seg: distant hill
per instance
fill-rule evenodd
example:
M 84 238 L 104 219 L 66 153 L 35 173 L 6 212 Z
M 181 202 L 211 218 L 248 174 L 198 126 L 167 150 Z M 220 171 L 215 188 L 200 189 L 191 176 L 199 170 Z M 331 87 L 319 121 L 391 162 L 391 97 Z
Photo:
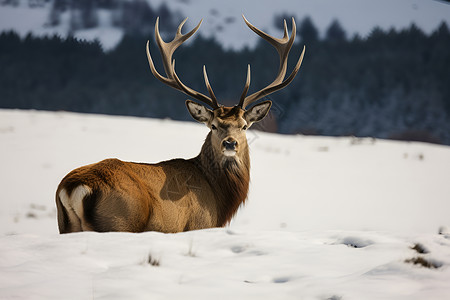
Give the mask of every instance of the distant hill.
M 350 38 L 356 34 L 363 38 L 369 35 L 375 25 L 384 30 L 394 29 L 399 30 L 409 27 L 413 22 L 427 34 L 433 32 L 443 20 L 447 20 L 450 13 L 450 6 L 440 1 L 425 1 L 417 3 L 410 0 L 383 0 L 377 1 L 359 0 L 321 1 L 259 0 L 257 5 L 265 9 L 255 9 L 254 1 L 243 1 L 233 0 L 225 1 L 185 0 L 168 1 L 156 0 L 0 0 L 0 31 L 15 30 L 23 37 L 30 32 L 36 35 L 50 35 L 57 34 L 63 37 L 70 35 L 89 40 L 99 39 L 104 49 L 109 50 L 117 46 L 125 34 L 137 33 L 145 35 L 152 32 L 156 14 L 161 17 L 162 31 L 172 32 L 179 20 L 189 17 L 187 27 L 191 27 L 203 18 L 203 25 L 199 33 L 205 37 L 214 37 L 223 47 L 238 50 L 246 46 L 255 47 L 258 40 L 255 36 L 249 36 L 241 19 L 241 14 L 245 14 L 249 20 L 273 34 L 281 34 L 279 22 L 273 23 L 275 16 L 295 16 L 298 23 L 308 15 L 317 28 L 319 37 L 325 37 L 327 29 L 338 19 Z

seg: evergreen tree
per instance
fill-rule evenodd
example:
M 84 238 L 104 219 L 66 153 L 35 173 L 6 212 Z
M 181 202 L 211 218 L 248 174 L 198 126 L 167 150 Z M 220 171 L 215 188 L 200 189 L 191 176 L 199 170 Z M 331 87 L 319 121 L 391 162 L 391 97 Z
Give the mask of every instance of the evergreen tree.
M 153 32 L 153 30 L 156 18 L 156 14 L 150 6 L 146 0 L 134 0 L 123 3 L 121 20 L 120 21 L 120 27 L 124 28 L 127 34 L 147 36 Z
M 303 19 L 299 26 L 299 30 L 298 31 L 302 41 L 302 43 L 307 44 L 312 44 L 318 41 L 319 37 L 318 31 L 314 24 L 313 23 L 312 19 L 308 16 Z
M 277 106 L 273 109 L 279 117 L 272 127 L 283 133 L 368 136 L 440 142 L 450 144 L 450 44 L 450 33 L 447 24 L 443 23 L 429 36 L 414 25 L 401 31 L 375 28 L 367 38 L 356 36 L 348 41 L 336 25 L 330 26 L 324 40 L 318 40 L 317 31 L 310 20 L 309 26 L 300 25 L 299 29 L 312 28 L 299 33 L 303 39 L 309 36 L 314 51 L 307 52 L 299 74 L 289 87 L 269 96 Z M 126 34 L 117 48 L 107 53 L 103 52 L 98 42 L 91 43 L 79 41 L 73 38 L 62 39 L 58 37 L 36 37 L 30 34 L 22 39 L 15 32 L 0 33 L 0 108 L 41 109 L 144 116 L 185 120 L 191 119 L 183 106 L 184 95 L 160 83 L 150 72 L 145 54 L 145 42 L 150 39 L 150 48 L 157 70 L 164 73 L 154 38 L 137 34 Z M 247 63 L 252 65 L 252 82 L 249 93 L 260 89 L 271 82 L 279 66 L 275 50 L 261 38 L 256 48 L 239 51 L 226 50 L 212 38 L 207 38 L 197 35 L 192 42 L 179 48 L 173 56 L 177 61 L 177 72 L 183 82 L 198 91 L 207 94 L 202 75 L 202 66 L 207 65 L 209 78 L 215 93 L 223 104 L 235 105 L 243 88 Z M 293 44 L 288 65 L 292 69 L 305 42 Z
M 346 33 L 342 27 L 338 20 L 333 20 L 332 22 L 326 31 L 325 37 L 327 41 L 334 42 L 342 42 L 346 40 Z
M 97 27 L 99 23 L 96 1 L 86 0 L 82 1 L 78 0 L 76 2 L 80 5 L 83 28 L 92 28 Z
M 164 1 L 158 9 L 156 15 L 159 16 L 160 26 L 161 29 L 164 29 L 165 32 L 175 32 L 177 28 L 177 26 L 180 20 L 175 20 L 174 21 L 173 16 L 166 3 Z

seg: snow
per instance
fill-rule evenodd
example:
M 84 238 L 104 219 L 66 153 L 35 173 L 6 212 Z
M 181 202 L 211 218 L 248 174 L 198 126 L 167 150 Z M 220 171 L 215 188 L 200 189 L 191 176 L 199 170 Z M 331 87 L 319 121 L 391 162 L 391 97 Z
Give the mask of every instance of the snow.
M 121 233 L 83 233 L 58 235 L 54 198 L 54 193 L 61 178 L 73 168 L 109 157 L 115 157 L 128 161 L 154 162 L 177 157 L 189 158 L 197 155 L 208 129 L 202 125 L 172 121 L 53 112 L 0 110 L 0 269 L 0 299 L 172 299 L 176 298 L 195 299 L 369 299 L 448 299 L 450 295 L 450 217 L 450 184 L 450 148 L 446 146 L 369 139 L 286 136 L 249 131 L 252 164 L 250 193 L 248 201 L 228 227 L 174 234 L 148 232 L 139 234 Z M 430 268 L 411 263 L 419 258 L 434 266 Z M 428 250 L 424 254 L 412 248 Z
M 357 33 L 361 36 L 367 36 L 376 25 L 386 30 L 391 28 L 402 29 L 409 26 L 414 22 L 428 34 L 437 28 L 442 21 L 448 21 L 450 14 L 450 6 L 442 1 L 412 0 L 381 0 L 377 1 L 361 0 L 318 0 L 314 1 L 302 0 L 295 1 L 289 0 L 259 0 L 257 7 L 253 1 L 186 0 L 177 1 L 147 0 L 153 8 L 157 8 L 164 2 L 174 11 L 178 12 L 182 17 L 189 17 L 188 24 L 189 29 L 195 26 L 200 19 L 205 19 L 199 34 L 206 36 L 214 36 L 225 48 L 240 49 L 245 46 L 254 46 L 259 37 L 249 33 L 241 19 L 241 14 L 245 14 L 250 21 L 257 26 L 267 30 L 272 34 L 283 34 L 275 29 L 273 22 L 273 17 L 282 13 L 295 14 L 298 22 L 306 16 L 310 16 L 322 36 L 333 20 L 338 19 L 350 37 Z M 29 8 L 26 1 L 20 1 L 19 7 L 5 6 L 0 6 L 0 32 L 13 29 L 17 31 L 23 36 L 30 32 L 40 35 L 50 35 L 57 34 L 65 37 L 69 31 L 69 11 L 62 15 L 62 24 L 56 27 L 46 26 L 50 9 L 52 3 L 48 3 L 43 7 Z M 94 29 L 75 31 L 74 36 L 79 38 L 91 40 L 98 39 L 102 44 L 105 50 L 111 50 L 119 43 L 123 35 L 123 30 L 113 27 L 110 21 L 111 13 L 100 9 L 99 14 L 100 26 Z
M 444 299 L 450 292 L 448 284 L 449 272 L 447 268 L 435 270 L 422 268 L 403 263 L 404 259 L 415 255 L 408 242 L 403 239 L 384 234 L 370 233 L 375 243 L 363 248 L 353 248 L 338 242 L 342 233 L 332 232 L 321 233 L 311 232 L 236 232 L 219 228 L 197 232 L 166 235 L 154 232 L 139 234 L 114 233 L 106 234 L 86 233 L 61 236 L 14 236 L 1 238 L 0 248 L 2 253 L 0 260 L 2 279 L 0 283 L 0 296 L 24 298 L 28 297 L 48 299 L 172 299 L 182 297 L 186 299 L 236 298 L 245 299 L 334 299 L 422 299 Z M 450 240 L 436 238 L 425 241 L 432 250 L 431 255 L 446 263 L 450 262 L 449 252 Z M 159 266 L 149 265 L 149 255 L 153 262 L 159 262 Z M 356 236 L 369 233 L 352 233 Z

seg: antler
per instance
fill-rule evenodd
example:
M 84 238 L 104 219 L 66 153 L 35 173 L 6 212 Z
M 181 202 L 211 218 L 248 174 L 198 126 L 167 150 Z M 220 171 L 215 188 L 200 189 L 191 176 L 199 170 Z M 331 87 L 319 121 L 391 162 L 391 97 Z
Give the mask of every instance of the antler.
M 146 50 L 150 68 L 153 75 L 163 83 L 183 92 L 188 95 L 204 103 L 209 105 L 214 109 L 219 108 L 219 105 L 210 85 L 207 75 L 205 65 L 203 68 L 204 77 L 206 86 L 211 97 L 207 96 L 188 87 L 181 82 L 175 71 L 175 60 L 172 60 L 172 56 L 176 49 L 196 32 L 202 23 L 202 19 L 196 27 L 186 34 L 181 34 L 181 30 L 187 19 L 183 20 L 178 27 L 175 37 L 171 42 L 167 43 L 162 40 L 159 31 L 159 18 L 158 16 L 155 26 L 155 39 L 160 50 L 164 68 L 167 78 L 158 73 L 155 67 L 149 51 L 149 41 L 147 41 Z
M 274 46 L 278 53 L 279 54 L 280 62 L 278 73 L 274 81 L 263 89 L 248 96 L 246 96 L 249 87 L 250 79 L 250 66 L 248 66 L 247 79 L 246 84 L 239 103 L 238 106 L 244 109 L 252 103 L 268 95 L 285 87 L 294 79 L 300 68 L 305 52 L 305 46 L 295 67 L 287 79 L 284 80 L 286 73 L 289 52 L 294 42 L 296 31 L 296 26 L 294 18 L 292 18 L 292 30 L 291 37 L 289 37 L 286 22 L 284 20 L 284 35 L 281 39 L 273 37 L 262 31 L 251 24 L 243 14 L 243 18 L 248 27 L 264 39 Z

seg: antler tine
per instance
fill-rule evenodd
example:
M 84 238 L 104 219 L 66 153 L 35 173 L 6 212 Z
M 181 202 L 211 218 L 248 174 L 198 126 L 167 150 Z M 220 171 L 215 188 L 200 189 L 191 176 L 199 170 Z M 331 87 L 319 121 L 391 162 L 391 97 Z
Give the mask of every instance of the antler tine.
M 150 54 L 149 47 L 149 41 L 147 41 L 146 46 L 146 51 L 150 69 L 153 75 L 159 80 L 165 84 L 170 86 L 174 88 L 176 88 L 178 87 L 174 85 L 174 82 L 169 79 L 164 77 L 157 71 L 155 67 L 152 59 Z
M 159 17 L 158 17 L 155 24 L 155 39 L 160 51 L 165 72 L 167 77 L 162 76 L 156 69 L 150 54 L 149 47 L 149 41 L 147 41 L 146 50 L 150 68 L 153 75 L 163 83 L 183 92 L 188 95 L 200 101 L 201 101 L 215 109 L 219 107 L 217 99 L 213 99 L 184 85 L 175 73 L 175 60 L 172 60 L 172 56 L 176 49 L 196 32 L 200 26 L 203 20 L 200 20 L 197 26 L 187 33 L 183 35 L 181 32 L 183 26 L 187 20 L 187 18 L 182 21 L 178 27 L 174 39 L 169 43 L 164 42 L 159 32 Z M 211 88 L 208 82 L 207 86 L 208 90 Z
M 274 46 L 278 50 L 279 43 L 280 44 L 284 43 L 288 40 L 287 33 L 287 29 L 285 26 L 285 36 L 281 39 L 273 37 L 261 30 L 257 28 L 253 25 L 246 19 L 244 15 L 242 15 L 243 18 L 245 22 L 249 28 L 260 36 Z
M 175 81 L 177 85 L 177 89 L 194 98 L 209 105 L 210 106 L 214 109 L 219 108 L 219 106 L 217 100 L 213 100 L 210 98 L 201 93 L 194 90 L 188 87 L 182 82 L 181 81 L 175 71 L 175 60 L 173 60 L 173 71 L 174 81 Z
M 180 24 L 177 29 L 176 35 L 172 41 L 167 43 L 163 41 L 159 31 L 159 17 L 157 17 L 155 27 L 155 39 L 160 50 L 162 57 L 164 68 L 166 73 L 169 78 L 173 79 L 173 72 L 172 67 L 170 64 L 172 60 L 172 56 L 176 49 L 196 32 L 199 28 L 203 20 L 202 18 L 198 24 L 198 25 L 189 32 L 184 35 L 181 32 L 183 26 L 188 18 L 185 18 Z
M 287 23 L 285 19 L 283 20 L 284 24 L 284 34 L 283 39 L 284 39 L 288 38 L 288 34 Z
M 248 27 L 272 45 L 278 51 L 280 62 L 278 73 L 274 81 L 266 87 L 259 91 L 254 93 L 251 95 L 246 97 L 243 104 L 243 108 L 244 108 L 263 97 L 271 93 L 281 89 L 288 85 L 293 79 L 298 72 L 304 55 L 305 47 L 294 69 L 289 77 L 284 81 L 287 69 L 288 56 L 295 39 L 296 31 L 296 26 L 294 18 L 292 18 L 292 30 L 290 38 L 287 29 L 286 21 L 284 19 L 284 36 L 280 39 L 271 36 L 254 26 L 243 16 L 243 18 Z
M 251 72 L 250 71 L 250 64 L 248 64 L 247 73 L 246 81 L 243 92 L 241 95 L 239 104 L 237 105 L 242 108 L 243 108 L 245 98 L 249 89 Z
M 304 45 L 302 52 L 298 61 L 296 65 L 290 75 L 284 81 L 279 84 L 271 86 L 268 86 L 262 90 L 251 95 L 245 99 L 243 108 L 244 107 L 246 107 L 252 103 L 274 92 L 284 88 L 285 87 L 290 84 L 297 74 L 301 66 L 305 51 L 305 47 Z
M 206 72 L 206 67 L 207 66 L 203 65 L 203 71 L 205 84 L 210 95 L 211 99 L 213 103 L 216 108 L 219 107 L 217 99 L 215 96 L 208 79 L 207 70 Z

